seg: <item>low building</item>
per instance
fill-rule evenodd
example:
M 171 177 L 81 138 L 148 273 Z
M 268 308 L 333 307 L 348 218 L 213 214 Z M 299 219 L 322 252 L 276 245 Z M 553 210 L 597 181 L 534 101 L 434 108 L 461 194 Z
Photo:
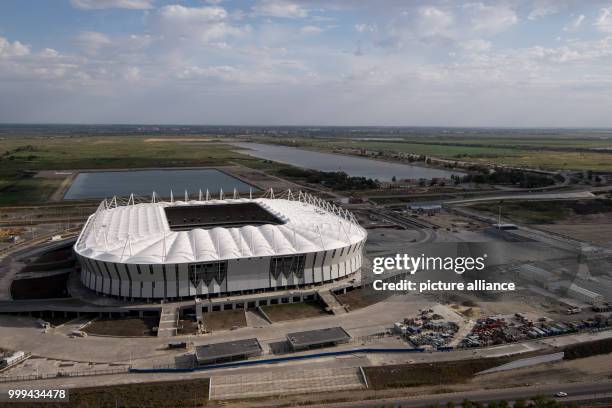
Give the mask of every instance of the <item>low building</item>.
M 239 340 L 221 343 L 217 343 L 197 346 L 195 348 L 195 358 L 198 365 L 205 365 L 247 359 L 251 357 L 262 355 L 262 348 L 259 342 L 255 337 L 249 339 Z
M 290 346 L 293 351 L 305 350 L 308 349 L 335 346 L 341 343 L 347 343 L 350 339 L 350 335 L 341 327 L 333 327 L 329 328 L 298 332 L 287 334 L 287 339 Z
M 590 304 L 597 304 L 602 303 L 605 301 L 604 297 L 600 294 L 589 290 L 572 283 L 567 290 L 567 294 L 572 297 L 576 299 L 581 300 Z
M 541 285 L 546 285 L 558 279 L 553 274 L 543 269 L 530 264 L 526 264 L 519 267 L 518 273 L 521 278 L 531 282 L 537 283 Z
M 409 210 L 417 212 L 428 213 L 434 213 L 441 212 L 442 208 L 442 205 L 437 203 L 420 203 L 418 204 L 408 204 L 407 206 Z
M 547 286 L 549 290 L 556 291 L 574 299 L 593 305 L 598 304 L 603 304 L 605 301 L 604 297 L 600 294 L 579 286 L 572 282 L 564 280 L 552 283 Z

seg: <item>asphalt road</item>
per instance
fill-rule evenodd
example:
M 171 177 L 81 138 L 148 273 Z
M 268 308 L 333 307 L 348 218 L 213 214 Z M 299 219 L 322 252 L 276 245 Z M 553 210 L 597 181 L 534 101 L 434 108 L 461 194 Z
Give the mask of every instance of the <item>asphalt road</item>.
M 370 408 L 388 406 L 408 408 L 415 407 L 425 407 L 437 403 L 443 406 L 449 402 L 459 404 L 465 399 L 475 402 L 510 401 L 515 401 L 519 399 L 527 399 L 539 395 L 550 397 L 561 391 L 565 392 L 569 395 L 564 398 L 559 398 L 560 401 L 575 402 L 602 400 L 612 400 L 612 381 L 605 382 L 591 382 L 555 385 L 535 386 L 464 392 L 441 394 L 426 396 L 395 398 L 389 398 L 366 401 L 336 403 L 334 407 Z

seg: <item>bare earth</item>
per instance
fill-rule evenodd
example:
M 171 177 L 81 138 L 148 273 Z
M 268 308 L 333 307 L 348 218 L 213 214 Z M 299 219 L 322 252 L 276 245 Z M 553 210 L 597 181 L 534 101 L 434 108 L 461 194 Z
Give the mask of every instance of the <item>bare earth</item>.
M 537 228 L 571 237 L 580 240 L 589 241 L 602 246 L 612 247 L 612 222 L 608 222 L 606 223 L 583 223 L 561 224 L 536 225 Z
M 204 325 L 207 331 L 212 331 L 229 330 L 235 327 L 245 327 L 247 323 L 244 310 L 238 309 L 234 310 L 229 310 L 216 312 L 206 313 L 203 318 L 204 320 Z

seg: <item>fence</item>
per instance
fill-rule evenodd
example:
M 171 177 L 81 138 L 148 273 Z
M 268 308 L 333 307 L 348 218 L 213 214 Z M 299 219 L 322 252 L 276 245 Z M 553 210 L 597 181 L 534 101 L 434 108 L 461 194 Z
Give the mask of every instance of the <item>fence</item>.
M 135 373 L 160 373 L 183 372 L 190 372 L 214 369 L 228 368 L 246 366 L 250 366 L 264 364 L 272 364 L 284 362 L 319 358 L 324 357 L 331 357 L 361 353 L 421 353 L 426 350 L 422 348 L 415 348 L 409 349 L 403 348 L 397 349 L 391 348 L 387 349 L 381 348 L 360 348 L 340 351 L 319 353 L 314 354 L 293 356 L 281 357 L 256 360 L 251 360 L 218 364 L 213 364 L 204 366 L 189 368 L 155 368 L 145 369 L 131 368 L 128 372 Z
M 14 376 L 0 377 L 0 383 L 9 382 L 13 382 L 28 381 L 50 379 L 56 378 L 75 377 L 85 376 L 108 375 L 126 373 L 130 373 L 130 367 L 125 367 L 125 368 L 98 370 L 77 371 L 69 372 L 44 373 L 19 376 Z

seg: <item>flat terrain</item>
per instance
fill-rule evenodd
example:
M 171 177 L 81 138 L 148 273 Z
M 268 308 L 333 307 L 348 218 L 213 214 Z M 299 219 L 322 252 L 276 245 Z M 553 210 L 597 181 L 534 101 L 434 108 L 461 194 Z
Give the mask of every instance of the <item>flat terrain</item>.
M 235 147 L 207 139 L 202 142 L 178 143 L 167 138 L 151 143 L 146 137 L 124 136 L 106 137 L 9 138 L 0 140 L 0 205 L 4 206 L 25 203 L 36 203 L 46 201 L 63 182 L 63 178 L 59 178 L 53 172 L 49 172 L 49 178 L 34 176 L 41 170 L 146 168 L 219 166 L 233 163 L 261 169 L 278 168 L 277 164 L 240 154 L 235 151 Z M 67 173 L 64 178 L 71 176 Z
M 213 331 L 229 330 L 235 327 L 245 327 L 247 324 L 244 310 L 240 309 L 233 310 L 229 310 L 207 313 L 203 315 L 204 322 L 204 326 L 207 331 Z
M 196 334 L 198 331 L 198 323 L 191 319 L 180 319 L 178 325 L 178 333 L 179 335 L 183 335 Z
M 65 274 L 54 275 L 37 278 L 14 280 L 11 285 L 11 297 L 16 300 L 35 299 L 58 298 L 63 298 L 70 297 L 67 288 L 67 281 L 70 273 L 63 273 Z
M 204 406 L 208 404 L 208 379 L 171 381 L 147 383 L 85 388 L 71 390 L 68 403 L 44 403 L 44 407 L 57 407 L 62 408 L 75 407 L 84 408 L 145 407 L 191 407 Z M 39 407 L 41 403 L 19 403 L 19 407 Z
M 469 380 L 475 373 L 510 362 L 511 358 L 492 358 L 490 359 L 482 359 L 464 360 L 440 363 L 408 364 L 386 366 L 370 367 L 365 367 L 364 371 L 372 388 L 376 389 L 413 387 L 414 386 L 451 384 L 463 382 Z
M 351 147 L 351 148 L 390 152 L 400 152 L 435 157 L 452 160 L 501 164 L 555 170 L 565 169 L 588 170 L 612 170 L 612 154 L 588 149 L 596 148 L 612 147 L 612 140 L 587 140 L 583 139 L 559 140 L 553 137 L 539 139 L 525 138 L 521 139 L 513 138 L 501 138 L 487 139 L 466 137 L 449 140 L 437 138 L 407 139 L 403 141 L 386 141 L 366 140 L 334 141 L 314 143 L 314 147 L 330 149 Z
M 594 200 L 575 200 L 553 201 L 548 200 L 532 201 L 513 201 L 498 203 L 480 203 L 470 205 L 470 208 L 479 211 L 493 215 L 497 215 L 501 206 L 502 217 L 510 219 L 520 223 L 533 224 L 551 224 L 560 222 L 579 223 L 600 223 L 608 218 L 612 213 L 612 200 L 608 199 L 596 199 Z
M 502 217 L 518 223 L 532 225 L 540 229 L 587 242 L 612 248 L 612 199 L 596 199 L 595 200 L 533 201 L 510 201 L 501 203 Z M 494 217 L 498 214 L 500 203 L 479 203 L 470 205 L 470 208 Z
M 328 314 L 321 303 L 322 302 L 315 302 L 293 303 L 266 306 L 262 306 L 262 308 L 268 317 L 274 322 L 303 319 L 304 318 L 316 317 Z
M 354 310 L 366 307 L 379 302 L 389 297 L 389 293 L 382 291 L 376 291 L 370 288 L 355 289 L 344 294 L 336 295 L 342 304 L 348 306 L 349 310 Z
M 95 320 L 83 329 L 86 333 L 92 334 L 112 336 L 125 336 L 129 337 L 144 336 L 156 336 L 152 329 L 158 324 L 159 319 L 150 317 L 152 318 L 134 318 L 112 319 L 99 319 Z

